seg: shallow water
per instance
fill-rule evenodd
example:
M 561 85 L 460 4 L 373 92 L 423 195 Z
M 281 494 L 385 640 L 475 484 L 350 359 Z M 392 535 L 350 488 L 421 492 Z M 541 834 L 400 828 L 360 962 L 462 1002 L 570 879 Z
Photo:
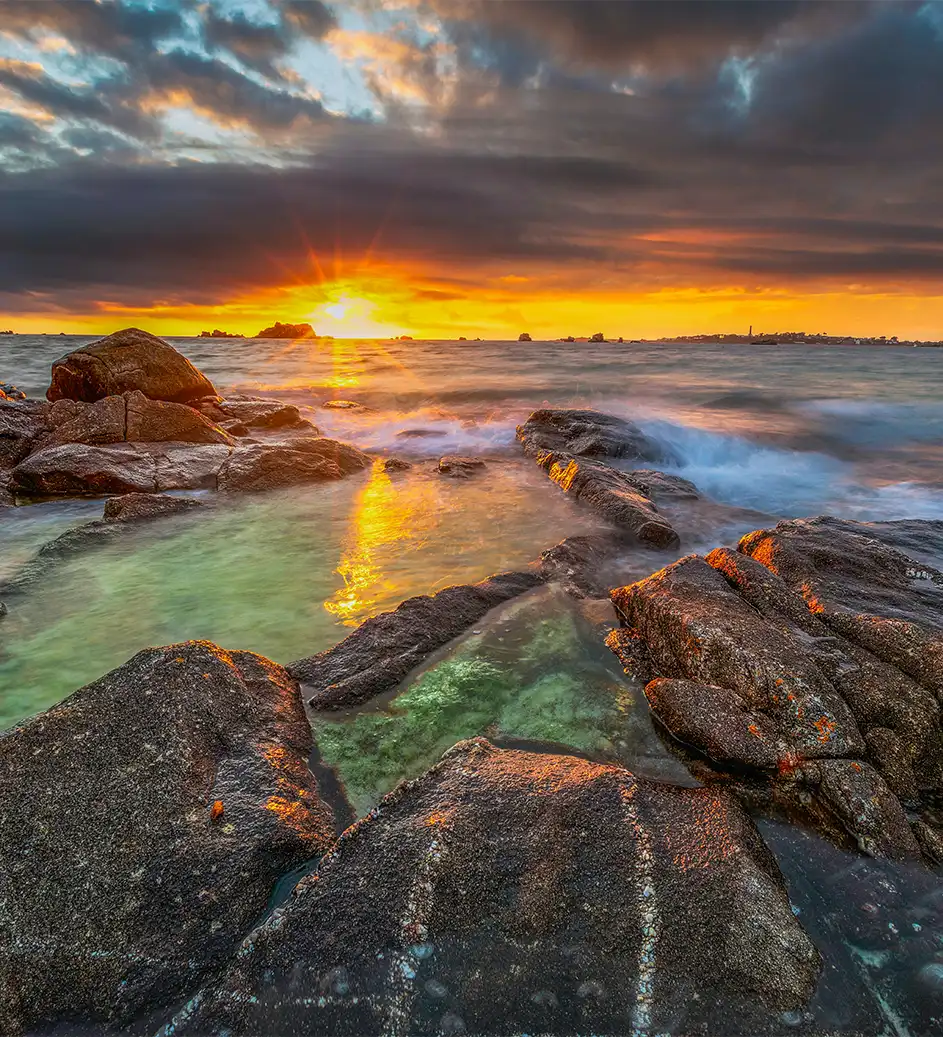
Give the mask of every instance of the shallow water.
M 347 627 L 405 598 L 526 564 L 564 536 L 600 528 L 593 518 L 566 499 L 518 452 L 514 426 L 539 405 L 588 406 L 632 417 L 682 458 L 676 471 L 695 482 L 710 499 L 673 517 L 682 536 L 682 551 L 706 549 L 774 519 L 825 512 L 856 518 L 943 517 L 943 351 L 899 348 L 453 342 L 294 342 L 180 339 L 173 342 L 210 376 L 221 392 L 262 392 L 298 403 L 323 431 L 377 454 L 405 457 L 418 465 L 407 473 L 387 475 L 377 470 L 337 483 L 249 500 L 238 507 L 144 527 L 116 543 L 61 563 L 14 605 L 0 630 L 0 726 L 51 704 L 149 644 L 199 637 L 261 652 L 281 662 L 320 651 L 343 636 Z M 40 545 L 69 527 L 100 515 L 100 502 L 72 500 L 10 509 L 0 518 L 0 579 L 13 574 Z M 12 336 L 0 339 L 0 376 L 39 396 L 46 389 L 51 361 L 89 338 Z M 434 461 L 445 452 L 481 455 L 489 462 L 485 476 L 467 482 L 446 480 L 434 473 Z M 639 551 L 621 568 L 619 579 L 637 578 L 671 558 Z M 357 409 L 325 409 L 330 400 L 352 400 Z

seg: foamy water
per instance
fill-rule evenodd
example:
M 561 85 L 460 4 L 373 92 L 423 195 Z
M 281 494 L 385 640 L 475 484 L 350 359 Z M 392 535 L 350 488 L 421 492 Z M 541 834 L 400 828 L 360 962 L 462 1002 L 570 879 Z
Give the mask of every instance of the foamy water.
M 563 496 L 520 452 L 514 429 L 537 406 L 588 406 L 631 418 L 681 460 L 671 470 L 693 481 L 710 500 L 673 520 L 682 536 L 682 552 L 706 549 L 774 519 L 826 513 L 858 519 L 943 518 L 943 350 L 892 348 L 456 342 L 296 342 L 172 339 L 222 392 L 262 393 L 299 404 L 322 431 L 377 454 L 411 459 L 417 467 L 393 478 L 374 471 L 330 487 L 312 487 L 254 500 L 217 517 L 162 524 L 64 564 L 16 606 L 0 628 L 0 727 L 52 702 L 147 645 L 200 636 L 285 661 L 325 649 L 363 619 L 407 597 L 523 565 L 564 536 L 600 528 L 598 521 Z M 0 518 L 3 575 L 13 573 L 45 540 L 99 513 L 100 503 L 75 501 L 29 505 Z M 16 336 L 0 339 L 0 377 L 37 396 L 46 391 L 51 361 L 89 338 Z M 467 483 L 437 477 L 434 462 L 445 452 L 485 457 L 487 474 Z M 639 576 L 671 559 L 639 551 L 625 565 Z M 351 400 L 356 409 L 328 409 L 325 402 Z

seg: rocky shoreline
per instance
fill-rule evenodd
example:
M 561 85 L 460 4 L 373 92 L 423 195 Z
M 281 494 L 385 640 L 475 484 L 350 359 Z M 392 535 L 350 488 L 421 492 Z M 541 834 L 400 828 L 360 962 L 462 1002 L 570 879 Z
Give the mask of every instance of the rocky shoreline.
M 943 574 L 926 559 L 943 555 L 943 522 L 854 523 L 826 517 L 780 522 L 702 556 L 690 554 L 621 587 L 618 553 L 633 543 L 677 554 L 683 540 L 667 512 L 701 498 L 694 484 L 645 466 L 673 461 L 630 422 L 589 411 L 540 410 L 517 428 L 523 449 L 562 491 L 606 520 L 612 532 L 567 539 L 522 570 L 413 599 L 367 621 L 330 650 L 284 665 L 198 640 L 146 650 L 49 710 L 0 735 L 0 1024 L 8 1034 L 460 1034 L 931 1034 L 943 1024 Z M 53 540 L 1 592 L 13 597 L 49 574 L 60 559 L 122 536 L 142 522 L 195 521 L 231 496 L 350 476 L 375 462 L 357 448 L 322 437 L 295 407 L 241 396 L 226 400 L 176 350 L 134 328 L 57 361 L 46 402 L 19 398 L 10 386 L 0 401 L 0 473 L 10 499 L 107 494 L 102 517 Z M 633 741 L 632 713 L 619 704 L 612 750 L 599 755 L 543 745 L 509 749 L 491 727 L 453 746 L 420 777 L 404 781 L 337 837 L 354 812 L 318 755 L 319 721 L 402 693 L 421 668 L 452 643 L 515 609 L 526 617 L 550 608 L 552 593 L 607 618 L 596 625 L 655 722 L 662 753 L 685 781 L 632 774 L 617 746 Z M 480 459 L 443 458 L 442 475 L 486 478 Z M 896 1002 L 887 984 L 894 959 L 907 973 Z M 825 905 L 838 889 L 847 900 L 833 923 Z M 273 910 L 273 890 L 298 878 L 290 897 Z M 920 891 L 912 906 L 899 890 L 904 881 Z M 167 490 L 212 491 L 196 498 L 166 495 Z

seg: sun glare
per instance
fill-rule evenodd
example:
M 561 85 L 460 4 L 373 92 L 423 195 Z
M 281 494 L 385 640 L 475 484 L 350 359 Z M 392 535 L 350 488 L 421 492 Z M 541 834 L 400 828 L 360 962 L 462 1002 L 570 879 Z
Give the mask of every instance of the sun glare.
M 390 337 L 398 333 L 398 329 L 375 319 L 374 314 L 378 304 L 362 297 L 343 294 L 320 306 L 309 315 L 318 334 L 352 338 L 381 338 Z

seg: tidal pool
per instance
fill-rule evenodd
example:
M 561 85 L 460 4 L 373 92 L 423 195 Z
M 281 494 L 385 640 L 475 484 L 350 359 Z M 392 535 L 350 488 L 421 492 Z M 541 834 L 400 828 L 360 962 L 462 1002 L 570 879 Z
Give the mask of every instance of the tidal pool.
M 499 570 L 523 567 L 565 536 L 597 530 L 596 521 L 579 510 L 529 462 L 491 462 L 481 477 L 465 481 L 441 477 L 430 464 L 390 475 L 379 468 L 336 483 L 304 487 L 136 527 L 126 537 L 58 563 L 26 593 L 7 598 L 9 613 L 0 625 L 0 729 L 51 704 L 123 662 L 143 647 L 190 639 L 210 639 L 228 648 L 250 649 L 282 663 L 320 651 L 344 637 L 349 628 L 415 594 L 431 593 L 448 585 L 478 581 Z M 77 522 L 100 516 L 101 500 L 13 508 L 2 529 L 16 531 L 16 558 L 5 565 L 7 578 L 43 542 Z
M 550 585 L 528 593 L 489 614 L 478 627 L 433 657 L 395 692 L 359 710 L 342 713 L 317 712 L 311 715 L 321 763 L 334 769 L 357 815 L 362 815 L 403 779 L 418 777 L 457 741 L 481 735 L 503 745 L 582 753 L 596 759 L 623 763 L 637 774 L 688 785 L 694 783 L 686 769 L 666 749 L 654 729 L 641 686 L 626 679 L 615 657 L 603 645 L 609 611 L 583 605 Z

